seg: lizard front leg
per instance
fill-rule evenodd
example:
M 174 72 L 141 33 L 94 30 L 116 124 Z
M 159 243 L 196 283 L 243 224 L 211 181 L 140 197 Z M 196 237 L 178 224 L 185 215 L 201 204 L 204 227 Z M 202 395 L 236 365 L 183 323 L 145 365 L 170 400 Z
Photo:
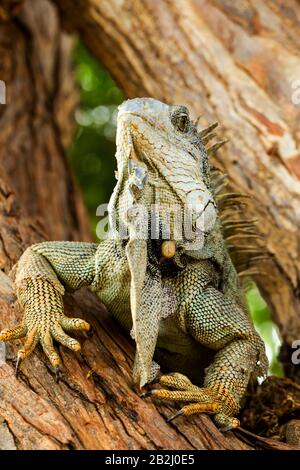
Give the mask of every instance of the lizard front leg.
M 182 302 L 180 315 L 185 319 L 185 328 L 187 332 L 202 344 L 217 351 L 213 362 L 206 371 L 203 389 L 194 385 L 184 376 L 177 373 L 160 377 L 160 382 L 163 386 L 174 390 L 157 389 L 150 392 L 153 397 L 166 400 L 172 400 L 189 403 L 180 410 L 173 418 L 179 415 L 190 415 L 195 413 L 204 412 L 214 414 L 216 423 L 223 429 L 230 429 L 238 426 L 239 422 L 235 417 L 240 408 L 241 402 L 252 374 L 256 371 L 262 375 L 266 373 L 267 365 L 263 342 L 258 335 L 246 313 L 238 306 L 234 300 L 212 287 L 208 287 L 187 302 Z M 191 284 L 195 287 L 195 281 Z
M 34 349 L 38 342 L 40 342 L 57 375 L 59 374 L 60 358 L 53 345 L 53 339 L 74 351 L 80 351 L 80 343 L 66 334 L 78 330 L 88 331 L 90 327 L 88 323 L 78 318 L 69 318 L 64 315 L 63 299 L 64 285 L 74 290 L 82 286 L 91 284 L 95 275 L 95 256 L 98 245 L 90 243 L 66 242 L 44 242 L 30 247 L 25 251 L 17 264 L 13 269 L 17 298 L 24 311 L 24 315 L 20 325 L 3 330 L 0 334 L 0 342 L 25 337 L 24 347 L 18 351 L 17 362 L 17 371 L 19 365 Z

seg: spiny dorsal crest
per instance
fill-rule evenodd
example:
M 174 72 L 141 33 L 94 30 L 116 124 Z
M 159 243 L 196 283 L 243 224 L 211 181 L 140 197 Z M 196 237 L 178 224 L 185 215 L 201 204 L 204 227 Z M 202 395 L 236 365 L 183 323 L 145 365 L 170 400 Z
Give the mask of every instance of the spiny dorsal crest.
M 237 271 L 241 277 L 248 277 L 253 275 L 264 274 L 262 270 L 257 268 L 256 263 L 269 259 L 269 255 L 264 247 L 259 246 L 256 242 L 263 237 L 259 235 L 256 225 L 258 220 L 246 218 L 245 211 L 250 196 L 245 194 L 232 192 L 223 192 L 228 183 L 227 176 L 221 169 L 214 167 L 210 165 L 211 184 L 215 198 L 217 203 L 224 236 L 230 255 Z M 217 142 L 207 147 L 207 145 L 216 135 L 215 130 L 219 122 L 215 122 L 197 133 L 206 149 L 208 156 L 213 154 L 229 140 Z M 194 123 L 197 128 L 200 117 Z
M 218 126 L 218 122 L 215 122 L 198 132 L 198 136 L 199 136 L 203 145 L 206 146 L 207 143 L 215 137 L 218 135 L 212 131 Z M 210 155 L 216 152 L 219 148 L 225 144 L 229 140 L 225 140 L 215 143 L 211 146 L 206 148 L 206 151 L 208 155 Z M 197 129 L 199 123 L 200 117 L 199 115 L 194 124 Z

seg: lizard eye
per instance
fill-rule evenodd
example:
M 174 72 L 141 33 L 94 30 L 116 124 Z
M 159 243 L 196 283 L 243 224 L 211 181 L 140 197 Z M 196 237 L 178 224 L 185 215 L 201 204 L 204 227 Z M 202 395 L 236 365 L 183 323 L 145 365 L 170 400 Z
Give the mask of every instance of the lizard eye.
M 182 114 L 178 116 L 177 121 L 177 128 L 182 132 L 186 132 L 188 128 L 188 116 L 186 114 Z
M 171 116 L 171 121 L 175 128 L 181 132 L 185 133 L 188 131 L 189 127 L 189 117 L 188 113 L 185 109 L 185 107 L 181 107 L 179 108 L 181 109 L 175 108 L 173 113 Z

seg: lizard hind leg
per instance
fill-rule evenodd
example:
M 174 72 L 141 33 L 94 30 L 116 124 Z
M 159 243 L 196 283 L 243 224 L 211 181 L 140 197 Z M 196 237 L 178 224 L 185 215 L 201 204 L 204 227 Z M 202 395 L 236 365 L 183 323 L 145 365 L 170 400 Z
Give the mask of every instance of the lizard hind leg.
M 251 377 L 257 374 L 266 375 L 267 363 L 263 342 L 256 332 L 250 319 L 247 314 L 230 295 L 226 295 L 210 285 L 205 286 L 201 285 L 203 275 L 199 270 L 192 273 L 187 272 L 182 274 L 183 278 L 175 282 L 182 301 L 178 308 L 178 317 L 183 329 L 202 345 L 216 351 L 213 361 L 205 371 L 204 384 L 202 388 L 193 385 L 187 378 L 177 373 L 162 377 L 160 382 L 164 389 L 153 390 L 150 395 L 159 399 L 188 403 L 175 416 L 195 414 L 201 412 L 214 414 L 215 423 L 225 431 L 239 426 L 239 422 L 236 416 L 240 409 L 242 400 Z M 195 284 L 199 293 L 195 296 Z
M 199 387 L 195 385 L 185 376 L 179 373 L 173 373 L 165 375 L 161 375 L 159 383 L 165 388 L 152 390 L 146 395 L 159 400 L 180 402 L 189 404 L 184 406 L 167 420 L 170 421 L 180 416 L 189 416 L 193 414 L 205 413 L 214 414 L 216 423 L 225 431 L 238 427 L 240 423 L 238 419 L 231 416 L 236 413 L 238 408 L 236 402 L 229 397 L 226 397 L 224 394 L 220 395 L 215 389 L 208 387 Z

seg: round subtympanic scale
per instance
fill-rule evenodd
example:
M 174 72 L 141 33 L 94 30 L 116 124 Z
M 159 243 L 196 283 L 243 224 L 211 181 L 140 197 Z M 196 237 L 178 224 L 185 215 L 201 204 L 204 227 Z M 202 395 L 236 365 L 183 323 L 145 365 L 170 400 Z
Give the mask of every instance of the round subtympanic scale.
M 175 254 L 176 250 L 176 246 L 174 241 L 170 240 L 167 240 L 163 242 L 161 246 L 161 252 L 162 256 L 168 259 L 173 258 Z

